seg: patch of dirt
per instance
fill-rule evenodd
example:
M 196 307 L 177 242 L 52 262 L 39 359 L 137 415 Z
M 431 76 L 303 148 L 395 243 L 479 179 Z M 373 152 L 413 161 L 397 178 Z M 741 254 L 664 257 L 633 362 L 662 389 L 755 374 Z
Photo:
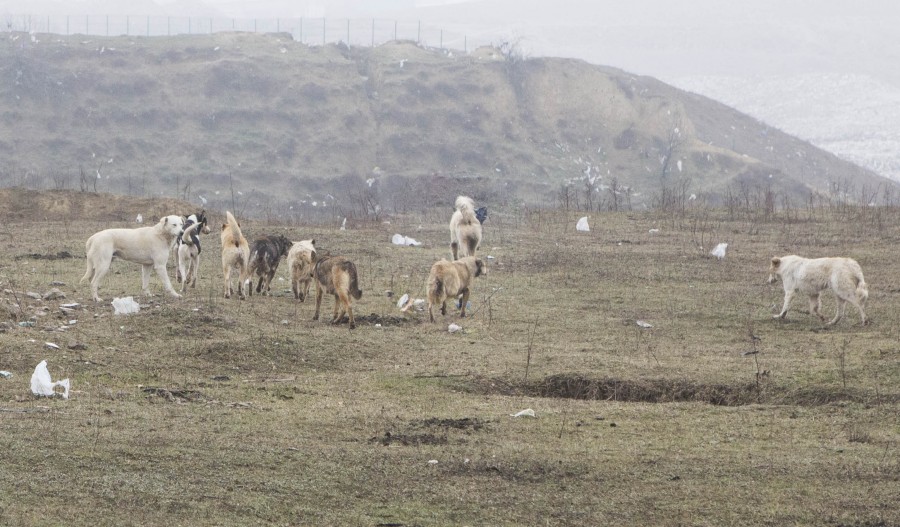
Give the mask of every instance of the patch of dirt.
M 421 323 L 421 321 L 413 318 L 406 318 L 402 316 L 388 315 L 379 315 L 375 313 L 371 313 L 370 315 L 356 316 L 354 321 L 358 324 L 372 325 L 379 324 L 384 327 L 391 326 L 402 326 L 417 325 Z
M 848 401 L 866 404 L 883 403 L 896 403 L 900 397 L 882 394 L 876 398 L 874 394 L 857 390 L 832 387 L 785 388 L 769 381 L 759 383 L 751 382 L 730 384 L 718 383 L 702 383 L 681 379 L 645 379 L 595 378 L 580 374 L 559 374 L 529 383 L 518 383 L 502 379 L 476 378 L 470 385 L 475 393 L 594 400 L 607 400 L 625 402 L 669 403 L 676 402 L 702 402 L 714 405 L 737 406 L 752 404 L 783 404 L 803 406 L 817 406 Z
M 158 396 L 170 402 L 195 402 L 203 399 L 203 395 L 199 391 L 184 389 L 169 389 L 158 387 L 144 387 L 141 391 L 148 394 L 151 396 Z
M 475 418 L 443 419 L 433 418 L 420 421 L 413 421 L 408 424 L 405 430 L 397 433 L 387 430 L 383 436 L 370 438 L 370 442 L 389 446 L 396 443 L 406 446 L 416 446 L 424 444 L 431 445 L 443 445 L 449 443 L 451 431 L 464 431 L 468 433 L 472 431 L 479 431 L 485 427 L 485 421 Z
M 19 255 L 14 258 L 16 260 L 28 259 L 41 260 L 49 260 L 49 261 L 65 259 L 71 259 L 76 257 L 67 251 L 63 250 L 58 252 L 55 254 L 44 254 L 34 253 Z

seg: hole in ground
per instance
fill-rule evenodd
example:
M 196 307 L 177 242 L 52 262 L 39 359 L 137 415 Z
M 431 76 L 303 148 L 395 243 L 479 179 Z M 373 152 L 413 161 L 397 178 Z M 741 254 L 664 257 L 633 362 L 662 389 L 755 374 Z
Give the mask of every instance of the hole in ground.
M 526 383 L 499 379 L 476 378 L 471 388 L 474 392 L 488 394 L 514 395 L 591 400 L 607 400 L 625 402 L 669 403 L 674 402 L 702 402 L 715 405 L 734 406 L 753 404 L 782 404 L 804 406 L 816 406 L 840 402 L 856 402 L 867 404 L 900 403 L 900 394 L 877 394 L 864 390 L 829 386 L 792 388 L 787 388 L 768 381 L 757 384 L 753 382 L 728 384 L 722 383 L 703 383 L 682 379 L 643 379 L 597 378 L 579 374 L 559 374 Z

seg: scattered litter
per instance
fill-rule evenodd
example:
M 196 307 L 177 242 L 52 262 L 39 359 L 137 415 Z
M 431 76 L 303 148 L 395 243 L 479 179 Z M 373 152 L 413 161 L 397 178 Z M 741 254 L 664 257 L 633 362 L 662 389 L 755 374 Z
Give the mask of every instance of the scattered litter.
M 64 379 L 60 381 L 52 381 L 47 366 L 46 360 L 42 360 L 36 367 L 31 379 L 31 389 L 33 394 L 37 396 L 43 396 L 50 397 L 55 396 L 57 392 L 53 389 L 57 386 L 61 386 L 64 390 L 62 394 L 63 399 L 68 399 L 70 386 L 69 379 Z
M 117 298 L 119 297 L 113 299 L 112 304 L 115 310 L 115 315 L 124 314 L 129 314 L 138 313 L 140 310 L 140 306 L 130 295 L 129 297 Z
M 652 228 L 654 229 L 649 229 L 648 233 L 653 234 L 659 233 L 659 229 L 657 228 Z
M 639 326 L 643 328 L 651 328 L 654 326 L 649 323 L 645 321 L 641 320 L 637 320 L 636 323 Z
M 143 218 L 142 214 L 138 214 L 136 217 L 136 223 L 140 223 L 139 224 L 143 222 Z
M 70 320 L 68 320 L 68 324 L 71 325 L 73 325 L 77 324 L 78 321 L 74 319 Z
M 18 325 L 21 327 L 32 327 L 34 326 L 34 322 L 32 321 L 23 321 L 18 323 Z
M 375 327 L 380 328 L 383 326 L 379 323 L 376 323 L 374 326 Z
M 438 460 L 434 459 L 432 459 L 428 461 L 428 464 L 433 465 L 434 465 L 438 464 Z
M 589 232 L 590 229 L 588 222 L 588 217 L 586 216 L 579 219 L 576 225 L 576 231 Z
M 0 377 L 2 377 L 8 379 L 12 377 L 12 373 L 8 371 L 4 370 L 0 370 Z
M 520 411 L 514 414 L 510 414 L 511 417 L 536 417 L 535 412 L 533 409 L 529 408 Z
M 346 230 L 346 228 L 347 218 L 345 217 L 342 222 L 340 229 L 342 231 Z
M 491 255 L 487 255 L 486 257 L 488 260 L 492 260 L 496 258 L 495 257 Z
M 451 323 L 448 327 L 448 332 L 450 333 L 454 333 L 459 331 L 463 328 L 455 323 Z
M 417 310 L 418 311 L 423 311 L 426 305 L 426 301 L 423 299 L 415 299 L 413 302 L 413 308 Z
M 45 346 L 52 349 L 60 349 L 60 346 L 52 342 L 45 342 Z
M 72 309 L 77 309 L 81 307 L 80 303 L 74 302 L 76 303 L 61 304 L 60 306 L 61 308 Z
M 392 238 L 392 242 L 394 245 L 409 246 L 419 246 L 423 244 L 410 237 L 405 236 L 398 234 L 394 234 Z
M 410 299 L 409 294 L 404 294 L 399 300 L 397 303 L 397 307 L 402 309 L 402 308 L 406 307 L 406 305 Z
M 728 243 L 723 242 L 718 244 L 711 252 L 710 254 L 720 260 L 724 259 L 726 254 L 727 246 L 728 248 Z

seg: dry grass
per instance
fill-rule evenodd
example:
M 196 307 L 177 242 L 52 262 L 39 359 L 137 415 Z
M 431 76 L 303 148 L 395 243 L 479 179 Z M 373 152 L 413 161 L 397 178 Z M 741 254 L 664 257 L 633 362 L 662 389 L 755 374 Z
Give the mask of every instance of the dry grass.
M 320 247 L 356 260 L 365 296 L 356 303 L 359 327 L 354 331 L 311 320 L 314 304 L 295 302 L 287 281 L 272 282 L 275 297 L 221 299 L 217 235 L 205 237 L 200 282 L 183 300 L 141 297 L 142 313 L 127 318 L 89 300 L 88 288 L 76 283 L 83 273 L 83 242 L 99 225 L 95 221 L 6 223 L 6 257 L 0 265 L 1 297 L 10 319 L 0 335 L 0 368 L 14 373 L 0 382 L 0 523 L 9 525 L 896 525 L 900 438 L 900 318 L 894 233 L 821 215 L 817 221 L 755 223 L 722 219 L 707 224 L 705 248 L 689 220 L 661 220 L 650 214 L 592 216 L 593 232 L 574 233 L 575 215 L 547 212 L 537 219 L 496 213 L 485 226 L 484 254 L 495 256 L 472 296 L 472 316 L 461 321 L 451 317 L 434 326 L 419 311 L 402 314 L 394 303 L 404 292 L 420 298 L 430 263 L 448 254 L 445 219 L 393 217 L 390 225 L 378 224 L 340 231 L 336 227 L 290 227 L 246 222 L 245 234 L 287 233 L 292 239 L 316 238 Z M 768 258 L 790 252 L 817 256 L 851 254 L 862 264 L 870 287 L 871 326 L 860 328 L 852 316 L 833 329 L 825 329 L 805 312 L 791 311 L 785 322 L 771 321 L 772 304 L 780 305 L 781 287 L 765 285 Z M 71 399 L 34 399 L 27 388 L 33 366 L 46 357 L 54 378 L 69 377 L 74 385 Z M 139 293 L 140 269 L 118 262 L 101 290 L 105 298 Z M 63 301 L 32 301 L 24 290 L 44 293 L 53 281 L 69 296 Z M 395 247 L 388 242 L 394 232 L 410 235 L 426 244 L 420 248 Z M 706 253 L 718 241 L 729 241 L 729 256 L 718 262 Z M 85 306 L 73 315 L 60 315 L 57 305 L 75 300 Z M 538 418 L 512 418 L 509 414 L 532 407 Z M 448 335 L 447 322 L 457 321 L 464 331 Z M 37 259 L 67 251 L 76 258 Z M 49 306 L 49 315 L 34 316 L 35 307 Z

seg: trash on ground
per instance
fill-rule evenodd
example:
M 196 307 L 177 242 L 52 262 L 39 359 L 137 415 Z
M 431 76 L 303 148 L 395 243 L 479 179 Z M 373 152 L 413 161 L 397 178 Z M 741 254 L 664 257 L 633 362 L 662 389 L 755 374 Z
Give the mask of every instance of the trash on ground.
M 727 246 L 728 248 L 728 243 L 723 242 L 718 244 L 710 253 L 713 256 L 720 260 L 724 259 L 726 254 Z
M 7 379 L 12 377 L 12 373 L 8 371 L 4 370 L 0 370 L 0 377 L 6 378 Z
M 35 323 L 32 321 L 23 321 L 18 323 L 18 325 L 21 327 L 33 327 Z
M 52 342 L 45 342 L 45 346 L 52 349 L 60 349 L 60 346 Z
M 534 410 L 530 408 L 528 408 L 520 411 L 514 414 L 510 414 L 511 417 L 536 417 Z
M 654 326 L 653 325 L 645 321 L 641 320 L 637 320 L 636 323 L 639 326 L 643 328 L 651 328 Z
M 454 333 L 459 331 L 462 330 L 462 327 L 454 323 L 451 323 L 448 327 L 448 332 L 450 333 Z
M 117 298 L 119 297 L 113 299 L 112 304 L 115 310 L 115 314 L 129 314 L 138 313 L 140 310 L 140 306 L 130 295 L 129 297 Z
M 394 245 L 409 246 L 419 246 L 423 244 L 410 237 L 405 236 L 398 234 L 394 234 L 392 238 L 392 242 Z
M 660 233 L 658 228 L 651 228 L 653 229 L 649 229 L 649 233 L 652 234 Z
M 398 300 L 397 305 L 397 307 L 401 309 L 405 307 L 409 300 L 410 299 L 409 294 L 405 294 Z
M 576 225 L 576 230 L 583 232 L 589 232 L 590 228 L 588 222 L 588 217 L 586 216 L 579 219 Z
M 31 379 L 31 389 L 33 394 L 37 396 L 43 396 L 50 397 L 58 395 L 54 388 L 58 386 L 62 387 L 64 391 L 61 395 L 64 399 L 68 399 L 69 395 L 70 383 L 69 378 L 53 382 L 47 366 L 47 361 L 43 359 L 36 367 Z

